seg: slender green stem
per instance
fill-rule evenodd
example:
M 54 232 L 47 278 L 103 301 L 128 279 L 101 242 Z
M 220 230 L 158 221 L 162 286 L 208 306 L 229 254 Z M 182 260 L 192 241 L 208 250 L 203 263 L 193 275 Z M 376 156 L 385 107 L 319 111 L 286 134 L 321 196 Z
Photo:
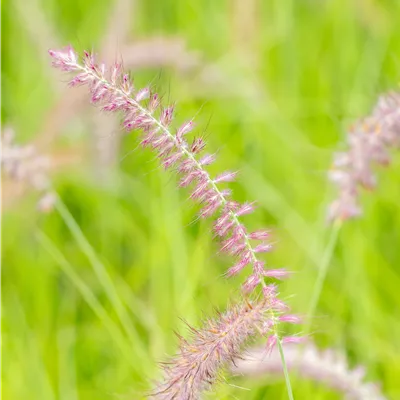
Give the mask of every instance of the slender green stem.
M 39 242 L 54 259 L 75 286 L 87 303 L 104 325 L 109 332 L 124 356 L 137 373 L 141 373 L 143 366 L 138 367 L 138 365 L 131 356 L 132 349 L 127 343 L 126 339 L 118 326 L 109 316 L 107 312 L 98 300 L 91 290 L 79 276 L 68 261 L 51 240 L 43 231 L 38 231 L 36 235 Z
M 277 339 L 277 344 L 279 351 L 281 359 L 284 374 L 287 391 L 289 399 L 290 400 L 294 400 L 290 379 L 287 366 L 285 359 L 283 348 L 280 340 L 278 336 Z
M 335 222 L 331 232 L 329 240 L 327 245 L 322 256 L 320 267 L 318 271 L 318 275 L 312 293 L 307 315 L 307 321 L 305 327 L 305 334 L 308 334 L 310 331 L 312 323 L 318 304 L 322 291 L 329 267 L 337 241 L 340 230 L 342 225 L 341 221 L 337 220 Z
M 332 258 L 342 224 L 342 221 L 336 220 L 332 228 L 329 239 L 322 256 L 317 278 L 313 289 L 303 332 L 307 336 L 310 332 L 311 328 L 323 287 Z M 296 367 L 292 371 L 295 377 L 295 380 L 299 378 L 298 372 L 299 360 L 303 357 L 305 346 L 303 345 L 301 350 L 297 356 L 297 359 L 295 363 Z
M 60 198 L 58 196 L 55 207 L 70 231 L 75 240 L 89 261 L 99 281 L 103 287 L 110 301 L 114 307 L 121 323 L 133 344 L 137 347 L 141 340 L 130 319 L 124 304 L 121 300 L 115 287 L 103 263 L 99 259 L 74 218 Z

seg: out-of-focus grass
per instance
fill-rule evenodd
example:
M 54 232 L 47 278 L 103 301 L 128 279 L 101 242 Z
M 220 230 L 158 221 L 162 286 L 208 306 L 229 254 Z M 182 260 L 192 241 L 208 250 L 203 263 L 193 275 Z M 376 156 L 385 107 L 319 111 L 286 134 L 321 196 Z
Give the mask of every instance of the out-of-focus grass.
M 3 212 L 2 272 L 3 336 L 3 363 L 2 390 L 5 399 L 73 399 L 140 398 L 159 373 L 155 363 L 177 349 L 173 330 L 184 330 L 180 316 L 196 326 L 214 306 L 225 307 L 229 298 L 236 297 L 239 280 L 226 281 L 222 276 L 229 262 L 215 255 L 216 247 L 210 239 L 210 221 L 193 223 L 195 211 L 187 200 L 187 193 L 176 191 L 173 174 L 163 174 L 150 152 L 133 151 L 107 179 L 95 178 L 85 162 L 55 176 L 55 184 L 70 214 L 64 221 L 56 210 L 50 215 L 37 215 L 31 195 Z M 210 148 L 219 150 L 219 161 L 211 170 L 240 169 L 240 182 L 234 186 L 237 199 L 257 199 L 260 206 L 256 214 L 248 219 L 250 227 L 273 226 L 277 237 L 276 251 L 268 257 L 271 265 L 286 266 L 297 273 L 281 289 L 297 313 L 306 312 L 329 231 L 323 216 L 332 194 L 325 178 L 333 150 L 344 145 L 346 125 L 368 112 L 380 92 L 397 87 L 399 75 L 400 30 L 399 25 L 400 3 L 396 1 L 310 1 L 303 0 L 249 1 L 256 9 L 250 26 L 239 11 L 238 2 L 170 0 L 136 1 L 132 37 L 145 37 L 156 32 L 182 35 L 192 48 L 204 53 L 204 61 L 218 67 L 220 78 L 216 84 L 209 68 L 204 81 L 170 72 L 144 71 L 137 74 L 138 83 L 152 78 L 171 99 L 178 99 L 179 118 L 191 117 L 203 105 L 199 122 L 206 128 Z M 352 363 L 366 366 L 369 379 L 381 382 L 384 391 L 392 400 L 400 397 L 399 245 L 400 241 L 400 159 L 395 154 L 391 168 L 379 171 L 379 190 L 363 197 L 365 216 L 342 227 L 313 325 L 313 337 L 320 345 L 345 349 Z M 24 24 L 16 3 L 24 5 L 24 0 L 5 0 L 2 5 L 2 123 L 13 124 L 21 141 L 33 140 L 57 97 L 38 40 Z M 114 2 L 102 0 L 43 0 L 38 5 L 52 26 L 62 44 L 73 43 L 79 48 L 97 46 Z M 286 399 L 283 382 L 229 378 L 229 384 L 251 389 L 246 390 L 223 384 L 210 398 Z M 296 399 L 339 399 L 337 395 L 310 382 L 294 381 Z M 57 146 L 81 143 L 91 133 L 87 126 L 71 122 Z M 136 147 L 135 133 L 124 138 L 122 156 Z

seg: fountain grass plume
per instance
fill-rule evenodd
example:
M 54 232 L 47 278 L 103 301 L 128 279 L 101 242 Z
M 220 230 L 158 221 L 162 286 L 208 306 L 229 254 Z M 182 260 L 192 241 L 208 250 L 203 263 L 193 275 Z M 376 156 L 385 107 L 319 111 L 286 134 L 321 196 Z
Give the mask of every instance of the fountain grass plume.
M 202 331 L 192 330 L 194 336 L 192 344 L 181 340 L 181 353 L 172 361 L 172 365 L 166 369 L 166 379 L 157 392 L 163 398 L 197 398 L 197 393 L 215 378 L 218 367 L 233 359 L 245 338 L 260 332 L 268 337 L 267 346 L 270 350 L 276 345 L 280 346 L 280 339 L 277 326 L 279 322 L 297 323 L 297 318 L 285 316 L 288 306 L 278 298 L 276 281 L 286 278 L 290 273 L 285 269 L 268 269 L 260 256 L 272 250 L 272 246 L 269 240 L 270 232 L 266 230 L 248 231 L 242 221 L 242 217 L 255 211 L 255 204 L 251 202 L 239 203 L 231 199 L 231 190 L 222 186 L 236 179 L 236 172 L 226 171 L 212 178 L 206 168 L 216 160 L 215 154 L 204 153 L 206 144 L 202 135 L 189 140 L 189 134 L 196 128 L 193 119 L 187 121 L 177 128 L 172 127 L 175 105 L 164 106 L 159 95 L 148 88 L 135 89 L 128 75 L 123 71 L 120 63 L 113 64 L 110 68 L 96 62 L 94 55 L 85 51 L 81 61 L 72 46 L 61 50 L 50 50 L 49 54 L 53 59 L 53 66 L 66 72 L 71 72 L 76 75 L 68 82 L 71 87 L 87 85 L 90 91 L 92 103 L 99 106 L 105 112 L 120 112 L 123 116 L 122 124 L 126 131 L 138 130 L 142 132 L 141 145 L 154 151 L 164 169 L 174 170 L 180 178 L 179 187 L 191 187 L 190 199 L 201 206 L 199 213 L 199 218 L 215 217 L 213 229 L 214 235 L 218 240 L 221 252 L 233 256 L 236 260 L 226 273 L 227 277 L 236 275 L 246 269 L 251 270 L 241 287 L 247 306 L 230 309 L 226 315 L 220 315 L 218 319 L 207 324 L 217 324 L 215 337 Z M 256 301 L 258 305 L 248 309 L 249 301 Z M 289 397 L 293 398 L 289 383 L 287 378 Z M 263 311 L 263 318 L 260 317 L 260 306 Z M 231 322 L 234 328 L 227 328 Z M 238 335 L 232 335 L 236 329 Z M 195 352 L 192 356 L 190 348 Z M 261 320 L 263 326 L 259 329 Z
M 329 219 L 345 220 L 362 215 L 362 209 L 359 203 L 359 192 L 361 187 L 372 191 L 377 184 L 373 169 L 374 164 L 385 166 L 390 163 L 389 149 L 400 147 L 400 92 L 391 92 L 379 97 L 378 101 L 371 114 L 365 118 L 355 123 L 350 130 L 347 138 L 348 146 L 348 151 L 335 153 L 333 165 L 328 177 L 336 186 L 338 190 L 338 198 L 331 203 L 329 210 Z
M 231 199 L 231 190 L 220 186 L 225 183 L 234 181 L 237 173 L 226 171 L 212 178 L 205 168 L 216 160 L 215 154 L 202 154 L 206 144 L 202 136 L 195 137 L 191 142 L 186 137 L 195 127 L 194 120 L 188 120 L 176 129 L 171 127 L 175 105 L 163 106 L 157 93 L 152 93 L 149 87 L 135 90 L 129 76 L 122 71 L 121 64 L 116 63 L 107 71 L 105 64 L 96 64 L 93 54 L 84 51 L 83 63 L 79 62 L 77 54 L 71 47 L 59 51 L 49 50 L 50 54 L 53 58 L 53 66 L 67 72 L 75 72 L 75 77 L 69 82 L 69 86 L 89 85 L 92 103 L 99 105 L 104 112 L 122 112 L 124 117 L 123 126 L 127 131 L 142 130 L 141 146 L 153 149 L 165 169 L 174 169 L 180 177 L 179 187 L 193 186 L 190 199 L 202 205 L 198 217 L 205 218 L 219 214 L 214 223 L 214 232 L 216 237 L 220 238 L 221 251 L 235 257 L 237 261 L 227 272 L 228 276 L 236 275 L 249 265 L 252 267 L 252 272 L 243 284 L 243 290 L 249 293 L 254 291 L 256 287 L 263 286 L 264 292 L 269 295 L 271 288 L 264 284 L 267 277 L 269 282 L 276 279 L 283 279 L 288 275 L 288 271 L 281 269 L 265 269 L 265 262 L 260 258 L 260 254 L 271 251 L 272 247 L 268 240 L 270 231 L 262 230 L 249 233 L 240 218 L 253 212 L 256 204 L 249 202 L 241 204 Z
M 381 391 L 379 385 L 365 381 L 365 370 L 361 365 L 351 369 L 344 353 L 331 349 L 319 350 L 313 342 L 308 342 L 303 348 L 289 344 L 283 344 L 287 365 L 289 369 L 297 372 L 301 378 L 318 382 L 343 394 L 345 399 L 350 400 L 385 400 L 386 398 Z M 274 350 L 267 358 L 264 348 L 258 346 L 248 350 L 234 362 L 232 369 L 234 374 L 258 378 L 260 376 L 282 376 L 282 367 L 278 351 Z
M 21 145 L 16 143 L 14 131 L 11 127 L 5 127 L 2 133 L 1 140 L 1 157 L 0 157 L 2 172 L 9 180 L 24 186 L 28 186 L 35 190 L 40 196 L 37 205 L 38 210 L 42 212 L 48 212 L 52 210 L 56 199 L 55 194 L 51 188 L 50 172 L 52 167 L 50 158 L 38 152 L 34 145 L 30 144 Z

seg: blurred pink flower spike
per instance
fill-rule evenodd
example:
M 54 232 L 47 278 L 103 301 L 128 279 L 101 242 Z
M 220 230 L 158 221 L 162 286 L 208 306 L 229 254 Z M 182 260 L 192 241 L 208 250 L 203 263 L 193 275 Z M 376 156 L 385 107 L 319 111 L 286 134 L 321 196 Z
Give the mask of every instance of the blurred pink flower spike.
M 287 363 L 288 369 L 296 371 L 300 378 L 314 381 L 334 389 L 342 394 L 343 398 L 347 400 L 387 400 L 376 383 L 365 382 L 365 371 L 363 367 L 358 367 L 351 369 L 348 365 L 345 354 L 329 349 L 321 351 L 311 342 L 306 343 L 303 347 L 293 343 L 293 339 L 287 339 L 283 338 L 282 343 Z M 257 378 L 263 375 L 266 378 L 272 375 L 278 375 L 283 377 L 281 358 L 275 342 L 271 339 L 271 349 L 267 357 L 265 347 L 256 347 L 247 351 L 245 357 L 238 358 L 231 369 L 233 373 L 250 378 Z M 297 336 L 294 343 L 298 343 L 299 338 Z
M 348 135 L 348 150 L 344 152 L 339 152 L 334 155 L 333 167 L 328 175 L 329 180 L 337 187 L 338 195 L 329 207 L 328 212 L 328 220 L 345 220 L 362 215 L 362 210 L 359 204 L 359 192 L 361 188 L 371 190 L 376 187 L 376 178 L 373 172 L 374 163 L 384 166 L 389 165 L 390 159 L 389 152 L 390 148 L 400 148 L 400 93 L 392 92 L 380 97 L 371 115 L 359 121 L 353 126 Z

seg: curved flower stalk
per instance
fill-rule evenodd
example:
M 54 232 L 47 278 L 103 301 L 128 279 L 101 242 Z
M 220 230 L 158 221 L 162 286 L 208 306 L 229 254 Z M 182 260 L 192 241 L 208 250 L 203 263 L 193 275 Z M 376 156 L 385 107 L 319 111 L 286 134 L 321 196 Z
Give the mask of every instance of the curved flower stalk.
M 190 198 L 201 205 L 199 217 L 204 218 L 216 215 L 213 229 L 216 237 L 220 239 L 221 251 L 235 257 L 237 262 L 227 271 L 227 277 L 238 274 L 247 267 L 251 267 L 251 272 L 241 287 L 246 295 L 253 293 L 257 297 L 256 289 L 260 288 L 263 294 L 261 303 L 268 314 L 268 335 L 267 347 L 272 349 L 276 344 L 280 345 L 277 329 L 277 322 L 298 323 L 299 318 L 282 314 L 289 308 L 277 296 L 277 289 L 274 281 L 285 278 L 289 273 L 284 269 L 267 269 L 259 254 L 271 251 L 268 230 L 248 231 L 241 221 L 242 217 L 254 211 L 255 207 L 253 203 L 241 204 L 231 199 L 231 191 L 221 186 L 235 179 L 237 173 L 228 171 L 222 173 L 213 178 L 205 168 L 216 160 L 214 154 L 204 154 L 205 142 L 202 137 L 196 137 L 190 141 L 186 138 L 195 127 L 194 120 L 188 120 L 176 129 L 171 127 L 174 113 L 174 105 L 163 107 L 159 95 L 146 88 L 135 90 L 127 74 L 122 71 L 120 64 L 116 63 L 107 71 L 105 64 L 97 64 L 92 54 L 84 52 L 82 63 L 71 46 L 63 50 L 49 51 L 53 61 L 53 66 L 67 72 L 75 72 L 75 77 L 70 81 L 69 86 L 89 85 L 92 103 L 99 105 L 104 112 L 121 112 L 124 117 L 123 126 L 127 131 L 142 130 L 141 146 L 153 149 L 165 169 L 174 169 L 180 177 L 179 187 L 192 187 Z M 189 351 L 174 360 L 168 371 L 167 382 L 158 393 L 167 393 L 167 398 L 182 399 L 198 397 L 184 397 L 183 393 L 187 393 L 188 388 L 194 385 L 193 393 L 198 392 L 207 381 L 212 380 L 218 366 L 233 358 L 237 348 L 233 345 L 215 353 L 214 348 L 207 345 L 209 337 L 202 347 L 204 359 L 198 371 L 190 366 L 199 361 L 195 358 L 188 360 Z M 197 346 L 205 340 L 202 331 L 195 331 L 194 345 L 185 342 L 184 352 L 192 346 Z M 238 312 L 238 321 L 243 321 L 243 312 L 236 309 L 229 312 L 221 321 L 222 326 Z M 253 328 L 246 327 L 246 337 L 256 332 L 257 323 Z M 256 321 L 251 317 L 245 317 L 246 325 Z M 171 393 L 176 390 L 178 394 L 174 397 Z M 267 330 L 263 328 L 262 333 L 266 334 Z M 255 315 L 255 310 L 248 315 Z
M 365 372 L 363 367 L 357 367 L 351 370 L 345 356 L 332 350 L 319 351 L 314 344 L 309 343 L 303 348 L 289 344 L 284 345 L 285 355 L 288 368 L 296 371 L 303 378 L 319 382 L 331 388 L 344 394 L 346 399 L 351 400 L 385 400 L 386 398 L 381 392 L 378 385 L 369 382 L 365 382 Z M 233 373 L 253 377 L 261 375 L 282 375 L 282 367 L 279 355 L 276 350 L 272 351 L 271 355 L 267 357 L 264 348 L 256 347 L 246 352 L 246 355 L 235 361 L 232 370 Z
M 262 286 L 264 294 L 268 298 L 275 293 L 275 286 L 271 281 L 285 278 L 289 273 L 284 269 L 265 269 L 265 262 L 260 259 L 259 254 L 269 252 L 272 247 L 268 240 L 270 231 L 264 230 L 249 232 L 241 221 L 241 217 L 254 211 L 255 207 L 253 203 L 240 204 L 230 199 L 231 190 L 221 188 L 221 184 L 234 181 L 237 173 L 228 171 L 212 178 L 205 168 L 215 161 L 215 154 L 202 154 L 206 144 L 202 137 L 196 137 L 190 142 L 185 138 L 194 128 L 194 120 L 189 120 L 176 129 L 171 128 L 175 106 L 162 107 L 158 93 L 151 93 L 149 88 L 135 90 L 127 74 L 122 73 L 121 64 L 115 64 L 107 72 L 105 64 L 96 64 L 93 55 L 85 51 L 82 64 L 72 46 L 60 51 L 49 50 L 50 54 L 53 58 L 53 66 L 64 71 L 77 73 L 70 82 L 69 86 L 89 85 L 92 102 L 100 105 L 103 111 L 113 112 L 120 111 L 124 114 L 123 126 L 128 131 L 136 129 L 141 130 L 144 134 L 141 141 L 142 147 L 148 147 L 154 150 L 165 169 L 173 168 L 181 177 L 179 187 L 194 186 L 190 198 L 202 205 L 198 217 L 205 218 L 219 213 L 214 224 L 215 235 L 221 239 L 221 251 L 237 257 L 237 261 L 227 272 L 228 276 L 236 275 L 246 267 L 251 265 L 252 271 L 243 285 L 244 292 L 251 293 L 258 287 Z M 271 283 L 266 285 L 265 278 Z
M 344 220 L 361 215 L 362 211 L 358 202 L 360 186 L 372 190 L 376 185 L 376 180 L 372 170 L 373 164 L 388 165 L 390 161 L 388 151 L 391 147 L 400 148 L 400 93 L 391 92 L 380 97 L 371 115 L 356 123 L 349 132 L 348 141 L 349 148 L 347 152 L 335 153 L 333 167 L 329 174 L 329 178 L 338 188 L 338 198 L 331 204 L 328 217 L 332 220 L 337 219 Z
M 40 193 L 41 196 L 38 202 L 38 209 L 43 212 L 50 211 L 53 207 L 56 197 L 51 188 L 51 183 L 49 178 L 49 174 L 51 165 L 49 158 L 38 153 L 33 145 L 28 145 L 22 146 L 14 143 L 14 133 L 11 128 L 6 127 L 2 135 L 1 165 L 3 174 L 11 180 L 28 185 Z
M 207 320 L 202 329 L 197 330 L 189 326 L 192 336 L 191 343 L 178 335 L 180 342 L 180 350 L 178 355 L 168 363 L 163 364 L 165 375 L 163 382 L 159 384 L 152 397 L 159 399 L 168 399 L 185 400 L 198 399 L 201 392 L 211 387 L 219 377 L 221 367 L 239 357 L 244 343 L 254 337 L 257 333 L 268 334 L 270 329 L 271 321 L 269 303 L 263 298 L 260 302 L 247 302 L 231 307 L 226 313 L 217 315 L 216 319 Z

